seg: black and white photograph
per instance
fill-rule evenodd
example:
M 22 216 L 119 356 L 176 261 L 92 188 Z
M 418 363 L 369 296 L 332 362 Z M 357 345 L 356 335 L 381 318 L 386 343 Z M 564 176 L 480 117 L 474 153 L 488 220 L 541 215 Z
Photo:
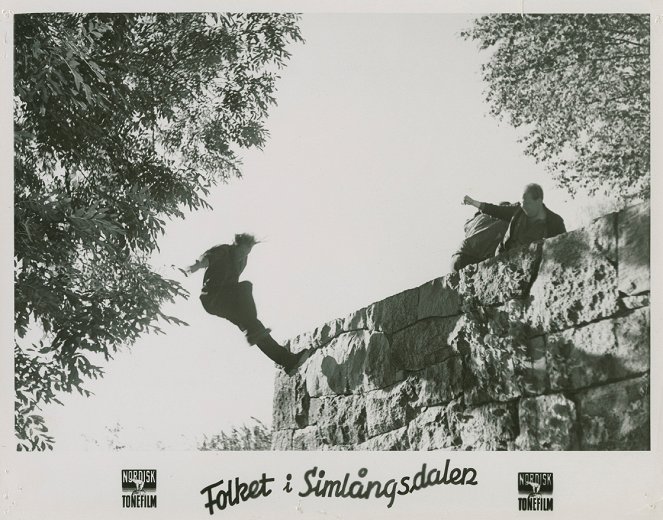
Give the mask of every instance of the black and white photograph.
M 3 364 L 2 507 L 7 518 L 117 518 L 129 514 L 163 518 L 445 518 L 513 518 L 529 512 L 572 519 L 598 513 L 608 518 L 655 518 L 661 507 L 660 370 L 656 326 L 657 226 L 650 209 L 657 196 L 656 132 L 663 6 L 644 2 L 591 2 L 571 10 L 540 3 L 444 6 L 375 4 L 350 6 L 248 3 L 136 4 L 132 6 L 15 6 L 2 12 L 5 127 L 2 143 L 8 173 L 3 181 Z

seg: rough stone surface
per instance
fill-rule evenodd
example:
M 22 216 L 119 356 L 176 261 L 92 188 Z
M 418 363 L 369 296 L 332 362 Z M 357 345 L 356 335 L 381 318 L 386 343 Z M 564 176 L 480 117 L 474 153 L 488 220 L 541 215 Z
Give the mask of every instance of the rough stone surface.
M 441 363 L 427 367 L 421 371 L 416 373 L 413 379 L 414 392 L 417 406 L 432 406 L 447 403 L 461 394 L 462 390 L 462 359 L 458 356 L 454 356 Z
M 505 450 L 612 450 L 648 449 L 650 420 L 648 379 L 650 369 L 649 210 L 647 204 L 600 218 L 587 227 L 509 253 L 434 280 L 368 306 L 343 318 L 333 320 L 288 342 L 292 351 L 311 350 L 294 374 L 278 373 L 275 384 L 272 447 L 284 450 Z
M 407 434 L 407 427 L 403 427 L 370 439 L 365 442 L 358 445 L 357 450 L 383 451 L 401 451 L 410 449 L 409 440 Z
M 291 339 L 286 343 L 286 347 L 292 352 L 298 352 L 309 349 L 317 349 L 327 344 L 333 339 L 350 330 L 344 328 L 345 324 L 345 320 L 341 319 L 335 319 L 311 331 L 303 333 Z
M 479 264 L 473 269 L 465 269 L 460 272 L 460 292 L 464 300 L 471 299 L 482 305 L 495 305 L 514 299 L 522 298 L 528 295 L 529 290 L 536 276 L 541 256 L 541 243 L 534 243 L 529 246 L 507 252 L 497 257 L 491 258 Z
M 386 335 L 379 332 L 370 334 L 367 346 L 365 364 L 365 376 L 364 385 L 365 391 L 382 388 L 403 380 L 405 376 L 403 369 L 399 367 L 393 354 L 393 349 Z
M 302 427 L 307 426 L 308 415 L 309 395 L 306 389 L 305 381 L 299 372 L 289 376 L 286 372 L 279 371 L 275 380 L 275 388 L 273 402 L 273 428 L 277 430 L 282 429 Z
M 629 295 L 641 293 L 650 290 L 650 213 L 649 202 L 621 210 L 618 216 L 618 288 L 620 292 Z
M 368 308 L 364 308 L 352 313 L 346 317 L 343 321 L 342 329 L 345 331 L 352 331 L 357 330 L 368 329 L 367 312 Z
M 366 348 L 371 334 L 367 331 L 357 331 L 345 333 L 331 341 L 328 345 L 314 352 L 299 370 L 305 372 L 306 386 L 309 396 L 318 397 L 322 395 L 334 395 L 349 394 L 362 388 L 364 379 L 364 362 L 366 358 Z
M 323 445 L 319 437 L 317 427 L 313 426 L 300 429 L 294 431 L 292 437 L 292 449 L 300 451 L 317 450 Z
M 368 433 L 369 438 L 373 437 L 404 426 L 415 413 L 412 406 L 413 400 L 413 390 L 409 382 L 403 382 L 391 388 L 369 392 L 366 396 L 366 417 Z
M 618 374 L 621 376 L 648 371 L 650 368 L 650 309 L 649 307 L 639 309 L 624 317 L 621 317 L 615 320 L 616 326 L 615 328 L 617 340 L 617 353 L 619 365 Z
M 532 302 L 529 316 L 532 326 L 545 332 L 562 330 L 613 315 L 618 309 L 615 221 L 615 215 L 609 215 L 593 222 L 590 226 L 561 235 L 545 241 L 543 245 L 543 254 L 538 276 L 531 289 Z
M 278 371 L 275 380 L 273 402 L 273 417 L 272 421 L 274 430 L 289 428 L 293 428 L 296 426 L 294 417 L 296 405 L 295 402 L 295 385 L 285 380 L 288 376 L 281 371 Z M 293 377 L 300 378 L 299 373 Z
M 576 395 L 581 436 L 581 449 L 590 450 L 650 450 L 649 421 L 649 376 L 644 376 L 639 378 L 627 380 L 586 390 Z
M 460 296 L 458 292 L 458 275 L 456 273 L 440 278 L 435 279 L 423 285 L 419 288 L 418 315 L 419 320 L 431 317 L 447 317 L 460 314 Z
M 516 446 L 522 450 L 569 450 L 574 448 L 575 442 L 575 434 L 576 412 L 574 403 L 560 394 L 553 394 L 529 398 L 520 399 L 518 413 L 520 429 L 520 434 L 516 441 Z
M 367 439 L 366 416 L 366 407 L 363 394 L 358 395 L 318 398 L 312 399 L 309 423 L 316 425 L 320 442 L 326 445 L 335 445 L 358 444 Z
M 618 375 L 617 343 L 612 320 L 604 320 L 599 322 L 575 329 L 570 329 L 561 333 L 551 334 L 546 339 L 547 347 L 547 361 L 550 384 L 552 390 L 577 389 L 604 382 Z
M 272 450 L 282 451 L 289 450 L 293 450 L 293 430 L 273 430 L 272 435 Z
M 648 307 L 650 304 L 650 297 L 649 293 L 633 296 L 622 296 L 620 299 L 620 304 L 626 309 L 635 309 L 644 307 Z
M 415 289 L 410 289 L 369 306 L 366 313 L 368 326 L 370 330 L 380 331 L 390 333 L 400 330 L 417 321 L 418 291 Z
M 442 361 L 455 354 L 449 343 L 449 337 L 454 328 L 458 318 L 432 318 L 421 321 L 393 335 L 391 346 L 392 355 L 396 366 L 404 370 L 415 371 L 420 370 L 425 367 Z
M 470 352 L 465 361 L 464 388 L 466 403 L 474 404 L 489 401 L 505 401 L 513 399 L 523 394 L 524 385 L 532 380 L 528 376 L 530 365 L 527 343 L 521 343 L 519 339 L 508 336 L 503 337 L 491 334 L 487 334 L 472 341 L 470 345 Z
M 462 443 L 460 449 L 465 450 L 513 450 L 518 429 L 517 411 L 514 404 L 507 403 L 493 403 L 464 411 L 456 415 L 457 427 Z
M 524 396 L 531 395 L 538 395 L 544 392 L 550 388 L 549 375 L 547 369 L 546 357 L 547 349 L 544 337 L 536 337 L 527 341 L 527 354 L 523 360 L 519 368 L 518 376 L 522 392 Z
M 550 385 L 552 390 L 577 389 L 644 372 L 649 369 L 649 308 L 637 310 L 624 317 L 604 320 L 575 329 L 570 329 L 561 333 L 549 335 L 547 339 L 547 362 Z
M 455 421 L 456 414 L 461 408 L 460 404 L 456 402 L 445 406 L 430 407 L 426 409 L 408 424 L 407 430 L 409 442 L 411 449 L 418 450 L 456 449 L 461 445 L 461 440 L 457 430 L 451 426 Z

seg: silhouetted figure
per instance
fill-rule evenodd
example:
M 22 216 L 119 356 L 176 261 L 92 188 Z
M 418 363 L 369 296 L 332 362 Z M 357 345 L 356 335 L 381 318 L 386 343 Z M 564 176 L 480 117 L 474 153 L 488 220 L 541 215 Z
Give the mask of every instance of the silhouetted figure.
M 200 298 L 202 305 L 208 313 L 227 319 L 243 331 L 249 344 L 255 345 L 273 361 L 288 371 L 295 366 L 304 353 L 293 354 L 273 339 L 269 330 L 258 320 L 256 308 L 252 293 L 252 284 L 248 281 L 239 282 L 239 278 L 247 263 L 247 257 L 257 242 L 251 234 L 236 234 L 233 244 L 218 245 L 207 250 L 187 271 L 192 273 L 202 268 L 206 268 Z
M 563 218 L 547 208 L 543 203 L 543 190 L 539 184 L 528 184 L 523 191 L 522 204 L 514 204 L 506 206 L 499 206 L 477 201 L 468 196 L 464 197 L 463 203 L 474 206 L 483 213 L 508 222 L 508 228 L 496 252 L 498 254 L 544 238 L 550 238 L 566 232 Z
M 503 237 L 508 227 L 508 223 L 504 221 L 485 214 L 479 211 L 469 220 L 464 224 L 465 237 L 458 249 L 451 257 L 451 270 L 457 271 L 471 264 L 475 264 L 495 255 L 495 252 Z M 500 205 L 510 205 L 504 202 Z

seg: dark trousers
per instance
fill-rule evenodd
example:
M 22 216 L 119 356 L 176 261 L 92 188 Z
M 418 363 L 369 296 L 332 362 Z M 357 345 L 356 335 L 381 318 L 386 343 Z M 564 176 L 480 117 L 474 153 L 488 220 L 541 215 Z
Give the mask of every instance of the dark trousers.
M 248 281 L 243 281 L 236 284 L 228 285 L 221 288 L 214 294 L 201 294 L 200 298 L 204 308 L 209 313 L 226 319 L 235 325 L 246 334 L 251 344 L 256 343 L 250 340 L 266 330 L 262 324 L 257 318 L 257 312 L 252 293 L 252 284 Z
M 258 320 L 256 307 L 252 292 L 252 284 L 248 281 L 243 281 L 236 284 L 224 286 L 215 294 L 201 294 L 200 298 L 204 308 L 209 313 L 226 319 L 235 325 L 244 332 L 248 342 L 252 345 L 254 344 L 273 361 L 282 366 L 288 366 L 295 356 L 276 342 L 271 336 L 268 329 Z
M 481 262 L 481 260 L 469 255 L 462 253 L 455 253 L 451 258 L 451 271 L 458 271 L 469 265 L 474 264 Z

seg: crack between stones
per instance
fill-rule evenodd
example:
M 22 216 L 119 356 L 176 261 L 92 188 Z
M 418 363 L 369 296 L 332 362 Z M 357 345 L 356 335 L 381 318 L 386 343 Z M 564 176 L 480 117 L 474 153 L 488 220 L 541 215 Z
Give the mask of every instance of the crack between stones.
M 515 417 L 516 439 L 520 434 L 520 426 L 519 401 L 525 398 L 533 398 L 551 395 L 562 395 L 574 403 L 576 414 L 575 420 L 576 434 L 576 443 L 582 436 L 580 417 L 581 413 L 581 407 L 578 395 L 585 391 L 639 378 L 650 374 L 650 370 L 633 374 L 620 378 L 611 379 L 607 381 L 574 389 L 564 389 L 554 390 L 550 389 L 541 393 L 529 396 L 524 394 L 504 401 L 494 400 L 472 403 L 464 402 L 468 410 L 494 404 L 511 405 L 515 411 Z M 361 444 L 396 431 L 403 429 L 407 430 L 410 426 L 425 409 L 437 406 L 443 406 L 463 398 L 464 392 L 450 400 L 439 404 L 431 404 L 417 407 L 418 414 L 400 426 L 366 438 Z M 294 437 L 294 433 L 309 428 L 316 430 L 320 427 L 316 422 L 304 428 L 289 428 L 274 430 L 274 432 L 289 433 Z M 324 444 L 328 446 L 356 446 L 354 445 L 344 445 Z M 365 394 L 348 394 L 353 396 L 364 395 L 373 391 L 373 389 Z M 335 395 L 330 398 L 344 397 L 342 395 Z
M 532 336 L 531 335 L 528 339 L 544 338 L 554 334 L 561 334 L 568 331 L 581 329 L 582 328 L 605 321 L 612 320 L 618 318 L 625 318 L 644 308 L 649 308 L 651 305 L 644 305 L 644 306 L 631 309 L 620 309 L 612 315 L 605 317 L 599 317 L 586 322 L 581 322 L 575 325 L 570 326 L 563 329 L 553 330 Z
M 503 400 L 491 400 L 472 402 L 465 401 L 467 408 L 475 408 L 492 404 L 507 404 L 517 402 L 522 399 L 528 399 L 552 395 L 563 395 L 571 400 L 575 402 L 575 396 L 582 392 L 626 381 L 637 379 L 650 374 L 650 370 L 631 374 L 617 378 L 612 378 L 606 381 L 592 384 L 576 388 L 547 389 L 539 393 L 533 394 L 520 394 L 519 396 Z M 574 396 L 572 400 L 570 396 Z
M 324 342 L 316 344 L 315 346 L 311 346 L 310 349 L 312 353 L 322 349 L 328 345 L 333 341 L 346 334 L 353 333 L 351 332 L 370 331 L 366 328 L 357 328 L 353 329 L 344 330 L 335 335 Z M 300 343 L 300 341 L 297 342 Z M 306 334 L 308 333 L 303 333 Z
M 592 384 L 585 386 L 577 388 L 571 389 L 561 389 L 555 392 L 549 392 L 552 393 L 558 393 L 569 392 L 570 395 L 575 395 L 582 392 L 615 384 L 622 382 L 633 380 L 637 379 L 650 374 L 650 370 L 646 370 L 648 371 L 639 372 L 623 376 L 624 377 L 614 378 L 610 379 L 604 382 Z M 548 393 L 544 394 L 548 396 Z
M 370 437 L 367 436 L 366 440 L 363 442 L 367 442 L 369 441 L 389 434 L 397 431 L 403 429 L 407 430 L 408 426 L 412 421 L 413 420 L 410 420 L 403 425 L 399 427 L 388 430 L 385 431 Z

